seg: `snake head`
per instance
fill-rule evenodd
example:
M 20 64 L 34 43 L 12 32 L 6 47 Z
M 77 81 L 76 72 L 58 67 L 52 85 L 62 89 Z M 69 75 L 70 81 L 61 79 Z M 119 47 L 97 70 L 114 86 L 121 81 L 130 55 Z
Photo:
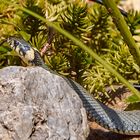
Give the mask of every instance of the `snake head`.
M 15 51 L 16 51 L 16 52 L 26 64 L 31 66 L 36 65 L 35 62 L 36 52 L 37 50 L 33 49 L 35 48 L 32 48 L 30 44 L 25 41 L 25 40 L 14 37 L 9 37 L 7 40 L 7 41 L 10 45 L 11 48 Z

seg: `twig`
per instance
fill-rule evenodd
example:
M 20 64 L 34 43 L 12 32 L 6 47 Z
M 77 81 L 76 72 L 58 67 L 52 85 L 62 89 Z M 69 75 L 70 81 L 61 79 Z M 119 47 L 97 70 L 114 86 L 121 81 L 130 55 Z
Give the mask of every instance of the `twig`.
M 54 30 L 52 27 L 48 27 L 48 40 L 47 41 L 41 49 L 41 53 L 40 51 L 41 56 L 43 56 L 51 46 L 52 42 L 54 38 L 54 33 L 55 35 Z

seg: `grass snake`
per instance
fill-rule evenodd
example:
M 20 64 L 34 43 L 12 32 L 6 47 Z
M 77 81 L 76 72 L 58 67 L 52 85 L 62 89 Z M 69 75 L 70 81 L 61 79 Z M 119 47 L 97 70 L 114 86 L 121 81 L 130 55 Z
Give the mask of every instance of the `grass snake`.
M 140 111 L 122 111 L 114 110 L 108 107 L 102 103 L 98 101 L 94 98 L 80 85 L 76 82 L 68 78 L 64 77 L 63 77 L 68 84 L 72 87 L 79 96 L 80 97 L 87 112 L 92 119 L 93 120 L 103 127 L 108 129 L 111 131 L 122 134 L 131 135 L 140 135 Z M 31 45 L 22 39 L 17 38 L 13 37 L 11 37 L 7 39 L 7 41 L 10 45 L 13 50 L 17 52 L 20 57 L 21 57 L 23 61 L 29 65 L 34 66 L 39 66 L 53 73 L 58 75 L 58 74 L 47 67 L 43 61 L 38 51 L 32 47 L 31 46 Z

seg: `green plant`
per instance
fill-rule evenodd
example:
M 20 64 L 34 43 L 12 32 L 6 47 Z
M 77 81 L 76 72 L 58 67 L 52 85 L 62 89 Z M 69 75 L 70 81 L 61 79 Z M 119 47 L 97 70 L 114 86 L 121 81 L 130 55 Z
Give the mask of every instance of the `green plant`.
M 118 78 L 114 77 L 108 70 L 104 69 L 103 65 L 111 71 L 114 71 L 107 65 L 108 63 L 115 69 L 119 71 L 127 80 L 134 80 L 138 81 L 139 75 L 139 66 L 135 62 L 133 57 L 129 52 L 129 48 L 125 45 L 123 40 L 119 32 L 112 21 L 104 7 L 96 4 L 92 6 L 88 6 L 87 3 L 83 2 L 79 0 L 74 2 L 68 1 L 54 1 L 49 3 L 49 1 L 42 4 L 42 1 L 40 0 L 32 2 L 29 0 L 25 0 L 20 6 L 21 11 L 14 8 L 19 6 L 13 4 L 14 17 L 16 17 L 10 25 L 6 24 L 10 19 L 4 17 L 0 20 L 2 24 L 2 27 L 7 26 L 8 29 L 12 26 L 15 34 L 19 35 L 19 34 L 32 44 L 35 47 L 40 50 L 43 46 L 49 39 L 50 26 L 54 27 L 53 28 L 54 36 L 53 42 L 51 42 L 51 46 L 48 51 L 50 51 L 50 55 L 44 55 L 44 60 L 52 69 L 56 70 L 60 73 L 69 77 L 73 78 L 89 90 L 95 96 L 100 98 L 98 92 L 103 92 L 108 98 L 105 87 L 110 86 L 119 82 Z M 18 57 L 14 58 L 15 54 L 11 52 L 7 44 L 3 44 L 0 48 L 0 63 L 2 67 L 9 65 L 25 65 Z M 8 36 L 13 35 L 13 32 L 9 33 L 3 32 L 2 31 L 1 36 Z M 35 13 L 33 13 L 24 8 L 24 7 L 32 9 Z M 64 36 L 56 31 L 57 30 L 64 34 Z M 43 17 L 34 14 L 37 13 L 42 15 Z M 98 55 L 92 52 L 91 49 L 95 51 Z M 71 35 L 77 36 L 78 40 Z M 89 47 L 88 49 L 81 41 Z M 66 32 L 60 28 L 67 30 L 68 32 Z M 102 59 L 106 60 L 107 64 L 103 61 Z M 102 66 L 98 61 L 102 62 Z M 44 16 L 47 20 L 43 19 Z M 81 48 L 77 47 L 81 45 Z M 136 90 L 137 95 L 139 94 Z M 68 33 L 69 31 L 72 35 Z M 120 79 L 122 78 L 118 76 Z M 125 79 L 123 82 L 125 83 Z M 84 48 L 85 50 L 81 49 Z

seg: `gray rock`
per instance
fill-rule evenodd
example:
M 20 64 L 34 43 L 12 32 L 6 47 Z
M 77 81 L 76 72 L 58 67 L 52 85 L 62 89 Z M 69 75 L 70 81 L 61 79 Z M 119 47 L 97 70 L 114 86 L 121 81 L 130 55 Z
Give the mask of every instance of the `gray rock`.
M 0 140 L 85 140 L 88 135 L 89 131 L 86 114 L 85 110 L 80 99 L 76 93 L 66 82 L 63 78 L 57 75 L 51 73 L 42 68 L 38 67 L 26 67 L 28 68 L 12 66 L 0 69 Z

